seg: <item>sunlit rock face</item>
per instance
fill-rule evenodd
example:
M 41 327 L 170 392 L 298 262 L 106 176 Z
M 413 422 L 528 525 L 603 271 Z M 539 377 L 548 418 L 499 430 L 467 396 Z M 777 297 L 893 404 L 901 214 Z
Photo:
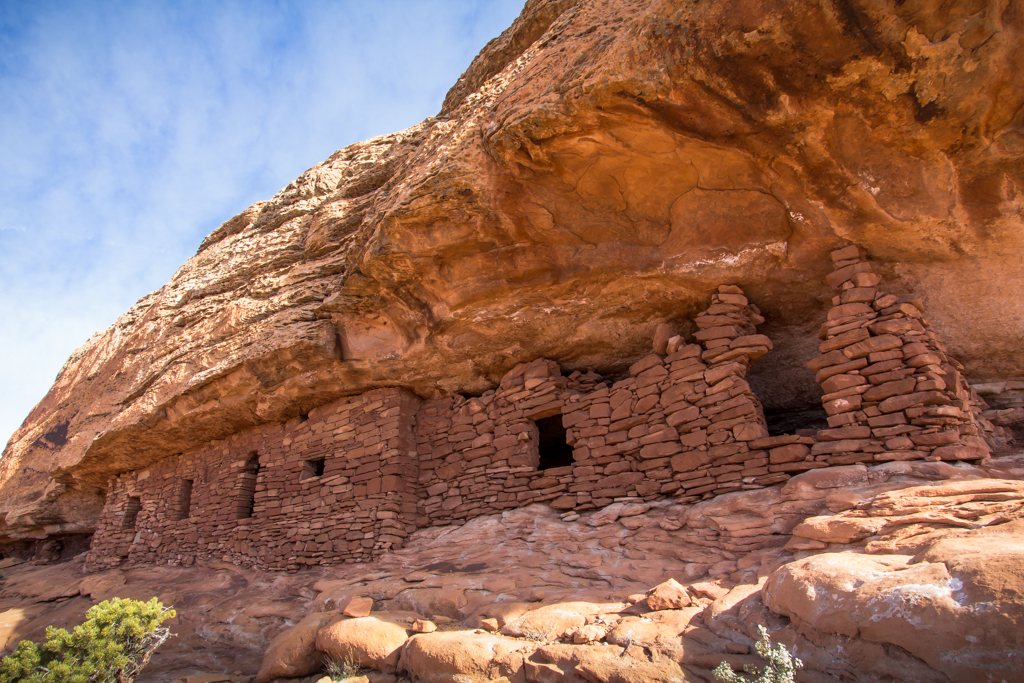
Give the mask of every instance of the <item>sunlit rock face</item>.
M 663 322 L 685 335 L 717 284 L 738 284 L 761 310 L 776 350 L 756 363 L 749 378 L 768 411 L 798 411 L 817 404 L 820 391 L 803 363 L 817 354 L 817 331 L 833 296 L 825 281 L 831 249 L 851 242 L 864 247 L 894 293 L 920 295 L 933 325 L 970 377 L 1000 387 L 1024 374 L 1024 222 L 1021 217 L 1024 145 L 1024 17 L 1017 2 L 806 3 L 729 0 L 711 3 L 674 0 L 531 0 L 513 26 L 486 47 L 449 94 L 439 115 L 407 130 L 349 146 L 310 170 L 268 201 L 255 204 L 216 230 L 163 288 L 149 295 L 77 351 L 3 452 L 1 505 L 7 535 L 87 532 L 94 526 L 108 478 L 253 425 L 290 419 L 332 399 L 382 386 L 404 386 L 424 397 L 485 391 L 518 362 L 550 357 L 568 371 L 590 367 L 612 378 L 649 350 L 654 330 Z

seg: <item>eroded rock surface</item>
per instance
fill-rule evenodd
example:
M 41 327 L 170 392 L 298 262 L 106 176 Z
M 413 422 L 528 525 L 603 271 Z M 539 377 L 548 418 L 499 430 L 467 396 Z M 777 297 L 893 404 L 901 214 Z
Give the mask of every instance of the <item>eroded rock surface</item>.
M 645 353 L 660 323 L 684 328 L 718 283 L 738 283 L 760 309 L 775 350 L 750 373 L 767 411 L 815 406 L 819 391 L 804 363 L 815 354 L 815 330 L 832 296 L 822 281 L 832 247 L 850 242 L 862 244 L 896 292 L 922 295 L 933 325 L 972 378 L 988 380 L 992 410 L 1013 410 L 1024 365 L 1018 346 L 1024 325 L 1024 265 L 1019 190 L 1024 183 L 1024 88 L 1020 84 L 1024 17 L 1015 3 L 856 2 L 812 5 L 733 0 L 709 5 L 660 0 L 609 3 L 590 0 L 531 0 L 516 23 L 482 52 L 448 96 L 441 114 L 405 131 L 350 146 L 311 169 L 270 200 L 257 203 L 217 229 L 172 279 L 78 349 L 4 451 L 0 503 L 7 535 L 88 533 L 94 526 L 107 478 L 256 424 L 286 420 L 337 397 L 381 386 L 405 386 L 424 396 L 485 390 L 516 363 L 546 356 L 569 370 L 591 367 L 611 377 Z
M 224 563 L 198 563 L 191 568 L 139 567 L 84 574 L 82 559 L 37 567 L 25 563 L 1 569 L 0 633 L 9 649 L 22 637 L 40 637 L 46 624 L 77 624 L 91 604 L 116 595 L 144 599 L 156 596 L 179 611 L 171 629 L 179 635 L 158 652 L 141 682 L 208 673 L 258 676 L 258 680 L 318 680 L 327 654 L 361 663 L 370 680 L 491 681 L 504 675 L 511 681 L 707 681 L 721 660 L 737 668 L 760 662 L 752 649 L 760 623 L 803 660 L 813 681 L 1022 681 L 1018 662 L 1024 593 L 1020 572 L 1024 517 L 1024 466 L 1019 456 L 976 466 L 904 462 L 809 471 L 771 489 L 733 493 L 695 505 L 652 504 L 645 511 L 595 526 L 588 523 L 608 510 L 586 512 L 571 522 L 542 504 L 475 519 L 459 527 L 434 527 L 415 532 L 404 547 L 371 564 L 320 567 L 288 574 L 243 569 Z M 803 532 L 850 520 L 871 520 L 871 534 L 830 536 L 818 541 Z M 346 616 L 343 611 L 373 601 L 371 616 Z

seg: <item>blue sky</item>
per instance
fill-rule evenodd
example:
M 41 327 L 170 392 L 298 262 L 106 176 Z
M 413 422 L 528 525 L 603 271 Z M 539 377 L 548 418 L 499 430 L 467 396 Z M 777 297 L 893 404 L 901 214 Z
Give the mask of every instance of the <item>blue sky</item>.
M 141 297 L 164 284 L 211 230 L 255 201 L 269 198 L 306 169 L 350 143 L 407 127 L 438 111 L 445 94 L 482 46 L 512 23 L 524 0 L 420 0 L 248 2 L 133 2 L 0 0 L 0 438 L 4 443 L 46 392 L 66 358 L 92 334 L 105 328 Z

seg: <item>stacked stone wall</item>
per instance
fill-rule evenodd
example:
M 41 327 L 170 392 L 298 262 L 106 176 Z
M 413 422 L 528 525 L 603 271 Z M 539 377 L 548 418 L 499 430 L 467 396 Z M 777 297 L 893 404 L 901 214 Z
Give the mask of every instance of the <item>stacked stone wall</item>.
M 417 447 L 420 458 L 420 510 L 418 520 L 420 526 L 445 524 L 536 502 L 548 502 L 562 509 L 575 507 L 575 500 L 566 498 L 576 479 L 573 466 L 541 469 L 537 420 L 563 414 L 567 402 L 575 400 L 581 393 L 604 387 L 596 374 L 575 372 L 567 378 L 562 376 L 558 365 L 551 360 L 539 359 L 531 363 L 518 365 L 503 377 L 497 389 L 473 398 L 458 397 L 424 402 L 417 418 Z
M 821 356 L 808 363 L 825 392 L 822 398 L 830 429 L 820 431 L 811 452 L 816 461 L 830 465 L 901 460 L 976 460 L 990 456 L 977 416 L 982 406 L 962 375 L 963 366 L 948 357 L 944 345 L 923 316 L 923 304 L 917 299 L 901 299 L 878 288 L 881 280 L 855 245 L 833 252 L 834 270 L 826 279 L 839 292 L 819 334 Z
M 400 543 L 414 529 L 417 472 L 412 424 L 420 400 L 402 389 L 383 389 L 319 406 L 304 419 L 248 430 L 166 460 L 143 471 L 112 478 L 108 485 L 107 500 L 87 561 L 93 568 L 157 562 L 188 566 L 199 558 L 229 561 L 272 569 L 297 569 L 304 566 L 370 558 Z M 133 496 L 142 504 L 133 525 L 126 529 L 125 512 Z M 184 481 L 192 484 L 185 517 Z M 249 508 L 248 491 L 252 490 L 251 517 L 242 516 Z M 259 462 L 258 474 L 252 471 L 253 457 Z M 322 462 L 322 473 L 316 474 L 318 461 Z
M 900 460 L 969 460 L 989 457 L 985 437 L 994 427 L 978 413 L 985 408 L 922 315 L 920 301 L 902 300 L 878 290 L 879 278 L 854 246 L 833 253 L 835 268 L 828 281 L 841 291 L 821 330 L 820 356 L 809 363 L 822 387 L 830 428 L 816 433 L 769 435 L 761 405 L 745 378 L 752 361 L 772 350 L 772 341 L 756 331 L 763 318 L 737 286 L 720 286 L 706 311 L 697 317 L 693 344 L 660 328 L 650 354 L 631 365 L 628 376 L 613 382 L 591 371 L 563 376 L 556 362 L 544 358 L 516 366 L 483 396 L 422 401 L 402 389 L 380 389 L 320 406 L 303 419 L 248 430 L 164 461 L 148 469 L 112 478 L 88 562 L 93 568 L 155 562 L 186 565 L 208 558 L 274 569 L 295 570 L 310 565 L 369 560 L 397 546 L 417 527 L 448 525 L 534 503 L 547 503 L 571 519 L 578 512 L 618 503 L 637 506 L 669 495 L 685 503 L 786 482 L 793 474 L 833 465 Z M 565 441 L 572 457 L 541 443 L 539 424 Z

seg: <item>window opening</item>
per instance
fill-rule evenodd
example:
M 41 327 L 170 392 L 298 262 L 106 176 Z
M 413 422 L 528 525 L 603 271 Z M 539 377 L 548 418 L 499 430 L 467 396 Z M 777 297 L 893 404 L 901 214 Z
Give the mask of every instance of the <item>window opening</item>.
M 799 434 L 805 436 L 809 436 L 821 429 L 828 429 L 828 415 L 820 405 L 816 406 L 804 406 L 795 408 L 765 409 L 764 414 L 768 431 L 770 436 L 779 436 L 787 434 Z
M 246 519 L 252 517 L 255 503 L 255 493 L 260 467 L 258 454 L 254 451 L 246 461 L 239 475 L 236 503 L 236 519 Z
M 762 405 L 765 424 L 770 436 L 802 433 L 807 435 L 828 427 L 827 416 L 821 403 L 821 388 L 815 380 L 814 373 L 805 367 L 802 357 L 795 369 L 783 364 L 786 359 L 773 359 L 769 356 L 756 360 L 750 367 L 745 377 L 752 391 Z M 762 328 L 758 330 L 772 338 L 773 333 Z
M 321 457 L 321 458 L 304 461 L 302 473 L 302 480 L 320 477 L 324 474 L 325 458 Z
M 121 531 L 130 531 L 135 530 L 137 518 L 139 512 L 141 508 L 141 497 L 129 497 L 122 522 Z
M 189 479 L 185 479 L 180 482 L 178 501 L 177 520 L 183 520 L 189 518 L 191 511 L 191 500 L 194 480 Z
M 539 434 L 538 448 L 539 452 L 538 470 L 543 470 L 574 465 L 573 447 L 568 444 L 566 430 L 562 423 L 561 414 L 539 419 L 535 421 Z

